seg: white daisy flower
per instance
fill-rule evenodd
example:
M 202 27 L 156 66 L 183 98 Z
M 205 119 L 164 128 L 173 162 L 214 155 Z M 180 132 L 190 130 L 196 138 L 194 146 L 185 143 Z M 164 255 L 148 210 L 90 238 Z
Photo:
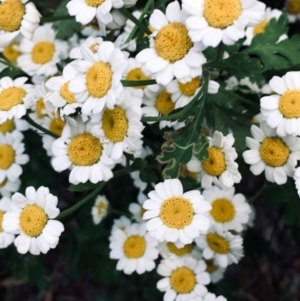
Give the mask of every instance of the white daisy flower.
M 155 239 L 148 234 L 144 223 L 140 224 L 133 224 L 127 227 L 123 231 L 117 228 L 112 234 L 112 238 L 109 246 L 111 250 L 110 253 L 110 258 L 119 260 L 118 261 L 116 269 L 119 270 L 123 270 L 125 274 L 132 274 L 135 270 L 138 274 L 142 274 L 147 271 L 151 271 L 155 268 L 155 264 L 154 260 L 158 258 L 159 253 L 156 247 L 158 243 Z
M 113 109 L 117 99 L 123 91 L 123 87 L 120 81 L 127 67 L 126 59 L 120 49 L 115 48 L 114 44 L 110 42 L 102 42 L 97 49 L 97 53 L 91 53 L 91 51 L 82 52 L 83 60 L 78 60 L 76 63 L 76 67 L 79 72 L 75 79 L 71 80 L 69 84 L 69 90 L 74 94 L 77 101 L 83 104 L 82 109 L 82 113 L 86 115 L 100 113 L 106 105 L 109 109 Z
M 75 97 L 73 93 L 69 89 L 69 85 L 70 81 L 76 77 L 77 71 L 75 68 L 75 63 L 73 62 L 64 67 L 62 75 L 50 78 L 46 83 L 46 87 L 50 90 L 45 99 L 46 102 L 51 104 L 52 109 L 62 118 L 66 115 L 74 114 L 77 108 L 81 108 L 82 104 L 77 102 Z
M 189 244 L 185 245 L 181 248 L 176 247 L 176 245 L 172 242 L 160 242 L 158 246 L 158 251 L 159 249 L 160 254 L 164 259 L 181 258 L 192 257 L 198 260 L 202 259 L 202 257 L 201 252 L 199 248 L 193 244 Z
M 17 50 L 17 46 L 18 47 L 20 43 L 20 39 L 18 39 L 19 36 L 16 38 L 11 42 L 4 48 L 2 49 L 0 48 L 4 57 L 13 64 L 16 65 L 17 63 L 17 59 L 21 54 L 21 52 Z M 6 66 L 5 68 L 8 66 L 6 65 L 4 66 Z
M 9 197 L 5 196 L 0 200 L 0 249 L 8 247 L 14 240 L 15 238 L 16 237 L 12 234 L 5 232 L 3 228 L 3 223 L 4 215 L 11 210 L 11 200 Z
M 195 241 L 198 246 L 203 250 L 203 254 L 202 254 L 205 259 L 214 259 L 220 267 L 225 268 L 232 263 L 237 263 L 243 255 L 243 240 L 241 236 L 237 235 L 233 235 L 229 232 L 224 232 L 217 229 L 213 227 L 211 227 L 207 234 L 199 236 Z
M 16 131 L 18 132 L 22 132 L 28 130 L 30 126 L 29 125 L 26 121 L 21 119 L 14 118 L 12 119 L 8 119 L 4 122 L 0 124 L 0 132 L 3 134 L 12 133 Z
M 214 294 L 209 292 L 204 296 L 203 297 L 202 301 L 227 301 L 227 299 L 223 296 L 218 296 L 218 297 Z
M 167 92 L 168 92 L 172 95 L 171 97 L 173 102 L 175 102 L 175 109 L 184 107 L 185 106 L 195 97 L 200 90 L 202 86 L 202 78 L 199 76 L 193 78 L 189 81 L 185 83 L 183 83 L 178 80 L 177 79 L 169 83 L 166 87 Z M 209 79 L 208 89 L 208 93 L 211 94 L 217 94 L 220 86 L 216 81 L 210 80 Z
M 296 168 L 294 175 L 293 179 L 294 178 L 296 188 L 299 196 L 300 196 L 300 167 Z
M 287 176 L 293 177 L 297 162 L 300 158 L 300 138 L 292 136 L 281 137 L 277 137 L 275 129 L 271 129 L 265 122 L 261 122 L 260 128 L 254 125 L 251 126 L 251 132 L 254 139 L 246 136 L 246 143 L 250 150 L 248 150 L 243 153 L 243 157 L 246 163 L 251 165 L 250 170 L 254 175 L 258 175 L 265 171 L 266 179 L 271 182 L 274 182 L 279 185 L 285 184 L 287 181 Z
M 144 194 L 140 192 L 140 194 L 138 194 L 143 196 L 138 199 L 138 203 L 130 203 L 129 206 L 128 210 L 130 211 L 133 216 L 134 219 L 138 222 L 142 222 L 143 220 L 143 214 L 147 211 L 143 208 L 143 204 L 144 202 L 147 198 Z M 145 183 L 144 183 L 144 184 L 148 185 Z
M 224 278 L 224 274 L 226 269 L 221 267 L 216 264 L 214 260 L 210 259 L 206 259 L 205 262 L 207 267 L 206 268 L 206 273 L 207 271 L 210 275 L 211 281 L 213 283 L 217 283 Z
M 241 176 L 238 170 L 238 164 L 234 160 L 238 157 L 235 149 L 233 146 L 235 140 L 232 134 L 225 136 L 219 131 L 215 131 L 213 134 L 213 137 L 208 137 L 209 142 L 208 155 L 209 155 L 206 160 L 200 161 L 194 156 L 192 158 L 187 164 L 188 170 L 194 172 L 199 172 L 201 183 L 202 188 L 209 189 L 213 183 L 222 189 L 227 190 L 232 187 L 235 183 L 239 183 L 241 179 Z
M 182 8 L 191 16 L 186 19 L 186 25 L 190 36 L 193 42 L 201 41 L 207 48 L 209 46 L 216 47 L 222 42 L 226 45 L 232 45 L 237 41 L 245 36 L 245 26 L 255 26 L 262 20 L 266 7 L 264 3 L 254 0 L 201 0 L 197 1 L 191 0 L 182 0 Z
M 119 217 L 121 218 L 115 219 L 114 219 L 112 228 L 111 233 L 114 233 L 116 229 L 118 229 L 124 231 L 127 227 L 131 225 L 132 223 L 130 219 L 124 216 Z M 110 242 L 112 238 L 112 236 L 111 235 L 109 238 Z
M 286 3 L 286 10 L 288 14 L 288 16 L 289 22 L 294 23 L 298 20 L 300 20 L 300 0 L 287 0 Z
M 9 77 L 4 77 L 0 79 L 0 123 L 4 123 L 6 120 L 14 118 L 20 118 L 26 114 L 26 103 L 31 103 L 32 93 L 31 93 L 33 86 L 29 84 L 25 84 L 28 78 L 24 77 L 21 77 L 14 80 Z
M 184 193 L 181 182 L 177 179 L 169 179 L 156 185 L 154 190 L 148 194 L 149 199 L 144 202 L 143 207 L 146 211 L 143 216 L 143 220 L 148 220 L 146 226 L 151 236 L 162 242 L 162 241 L 173 242 L 179 247 L 192 243 L 193 239 L 203 233 L 207 233 L 210 224 L 208 216 L 208 212 L 212 209 L 210 205 L 197 190 L 188 191 Z
M 186 15 L 182 12 L 178 1 L 174 1 L 167 6 L 165 15 L 162 11 L 155 9 L 150 17 L 150 25 L 154 32 L 149 36 L 150 42 L 150 48 L 144 49 L 136 56 L 136 60 L 140 63 L 143 63 L 143 68 L 146 74 L 153 74 L 158 84 L 166 85 L 171 82 L 174 76 L 179 80 L 184 83 L 189 81 L 193 78 L 202 74 L 202 66 L 207 60 L 201 52 L 204 48 L 201 42 L 197 43 L 193 43 L 185 25 Z
M 1 0 L 0 7 L 0 43 L 0 47 L 4 47 L 8 45 L 12 40 L 20 34 L 26 38 L 31 39 L 33 34 L 39 23 L 41 15 L 37 10 L 35 6 L 31 1 L 29 4 L 27 0 Z
M 18 191 L 21 185 L 21 181 L 19 179 L 12 181 L 7 178 L 5 178 L 0 184 L 0 193 L 2 196 L 11 197 L 11 194 Z
M 293 135 L 295 136 L 300 134 L 300 71 L 296 72 L 290 72 L 286 73 L 283 77 L 274 76 L 269 83 L 271 88 L 276 94 L 264 97 L 260 99 L 261 113 L 266 119 L 267 124 L 272 128 L 276 129 L 277 134 L 280 136 Z
M 76 47 L 73 48 L 70 52 L 69 57 L 73 59 L 84 59 L 84 56 L 89 54 L 92 55 L 96 53 L 100 44 L 104 41 L 103 40 L 101 37 L 88 37 L 87 39 L 82 42 L 81 43 L 81 44 Z M 74 65 L 77 62 L 74 62 L 70 63 Z M 77 74 L 77 70 L 75 73 Z
M 113 7 L 117 9 L 123 7 L 123 6 L 128 7 L 134 6 L 137 0 L 71 0 L 67 5 L 68 12 L 71 16 L 75 16 L 77 22 L 81 23 L 81 24 L 85 25 L 92 21 L 93 18 L 96 17 L 98 21 L 102 23 L 107 24 L 113 21 L 112 15 L 110 12 Z
M 58 72 L 57 64 L 60 63 L 61 59 L 66 59 L 68 56 L 68 44 L 66 41 L 56 40 L 55 37 L 55 32 L 52 28 L 52 24 L 46 24 L 37 28 L 34 33 L 32 39 L 22 39 L 21 43 L 18 47 L 18 49 L 22 54 L 18 57 L 17 61 L 17 65 L 25 72 L 31 76 L 36 75 L 40 75 L 51 76 Z
M 23 137 L 19 132 L 14 132 L 11 134 L 9 133 L 4 136 L 1 132 L 0 135 L 0 182 L 4 182 L 6 178 L 11 181 L 16 181 L 22 173 L 22 168 L 20 165 L 26 164 L 29 160 L 29 155 L 23 154 L 24 150 L 24 144 L 20 141 L 22 141 Z
M 109 32 L 106 32 L 106 27 L 105 25 L 101 26 L 96 18 L 94 18 L 90 23 L 85 26 L 83 26 L 83 28 L 80 33 L 86 37 L 95 37 L 107 36 L 105 35 Z
M 56 139 L 52 146 L 52 151 L 54 155 L 54 159 L 52 161 L 53 168 L 58 172 L 71 168 L 71 172 L 69 176 L 69 182 L 75 184 L 87 182 L 89 180 L 93 183 L 97 183 L 101 181 L 107 181 L 114 176 L 111 169 L 114 167 L 114 161 L 106 156 L 106 145 L 101 142 L 100 138 L 92 134 L 90 122 L 83 123 L 79 118 L 76 126 L 69 125 L 63 130 L 61 138 Z
M 203 300 L 200 298 L 207 293 L 207 288 L 204 286 L 210 283 L 210 279 L 209 274 L 205 272 L 206 266 L 205 262 L 202 260 L 197 260 L 191 257 L 185 257 L 187 258 L 166 259 L 162 260 L 157 269 L 158 274 L 165 277 L 157 282 L 157 287 L 160 291 L 165 292 L 164 301 L 174 301 L 172 300 L 190 301 Z
M 246 202 L 245 196 L 239 193 L 235 195 L 235 189 L 236 188 L 232 187 L 228 190 L 222 190 L 215 186 L 212 186 L 211 188 L 202 192 L 204 198 L 211 204 L 212 208 L 209 214 L 209 217 L 211 221 L 211 225 L 213 225 L 223 231 L 232 230 L 239 232 L 243 231 L 243 224 L 247 224 L 251 210 L 250 206 Z
M 59 242 L 59 237 L 64 230 L 64 227 L 62 223 L 53 219 L 57 217 L 60 211 L 57 207 L 58 198 L 50 193 L 48 188 L 42 186 L 36 190 L 32 187 L 26 187 L 25 196 L 19 193 L 15 193 L 12 197 L 11 211 L 4 215 L 3 224 L 3 229 L 10 233 L 18 235 L 14 242 L 18 252 L 22 254 L 29 252 L 34 255 L 39 255 L 40 252 L 46 254 L 51 248 L 55 248 Z
M 93 219 L 94 224 L 98 225 L 107 214 L 109 203 L 107 199 L 104 195 L 100 195 L 96 198 L 94 206 L 92 208 L 91 212 Z

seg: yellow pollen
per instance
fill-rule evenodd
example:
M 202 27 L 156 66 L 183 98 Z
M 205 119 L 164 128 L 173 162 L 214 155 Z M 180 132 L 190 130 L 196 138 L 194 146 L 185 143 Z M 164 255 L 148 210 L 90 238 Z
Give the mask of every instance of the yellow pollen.
M 45 41 L 37 43 L 34 47 L 33 47 L 31 55 L 33 62 L 37 64 L 45 64 L 51 61 L 55 52 L 55 47 L 53 43 Z
M 76 103 L 76 101 L 75 97 L 73 93 L 69 91 L 69 82 L 67 82 L 63 84 L 61 88 L 60 93 L 61 97 L 69 104 Z
M 66 122 L 59 118 L 53 118 L 51 121 L 50 126 L 49 128 L 51 132 L 55 133 L 56 135 L 61 136 L 62 134 L 62 132 L 66 123 Z
M 98 211 L 99 216 L 100 215 L 104 213 L 104 212 L 107 207 L 107 206 L 105 202 L 100 202 L 97 207 Z
M 88 6 L 97 7 L 101 5 L 101 4 L 105 2 L 105 0 L 85 0 L 85 1 Z
M 123 247 L 124 253 L 126 257 L 132 259 L 136 259 L 141 257 L 144 255 L 146 248 L 146 241 L 142 236 L 138 235 L 131 235 L 133 236 L 129 236 L 125 241 Z
M 177 248 L 175 244 L 171 242 L 168 242 L 167 245 L 168 250 L 172 253 L 178 256 L 183 256 L 191 253 L 193 248 L 193 246 L 192 244 L 188 244 L 186 245 L 182 248 Z
M 216 233 L 208 233 L 206 236 L 206 240 L 210 249 L 219 254 L 226 254 L 230 252 L 230 246 L 227 240 L 221 236 Z
M 125 136 L 126 136 L 128 128 L 128 121 L 126 117 L 126 111 L 121 108 L 117 106 L 115 106 L 113 110 L 107 109 L 104 112 L 102 116 L 102 127 L 105 135 L 110 141 L 115 143 L 123 141 Z
M 103 150 L 103 146 L 98 138 L 88 133 L 84 133 L 76 136 L 72 139 L 68 146 L 68 154 L 71 161 L 74 165 L 81 166 L 89 166 L 93 165 L 99 161 Z
M 254 35 L 261 34 L 265 32 L 265 27 L 269 24 L 269 20 L 264 20 L 259 23 L 259 24 L 254 27 L 253 32 Z
M 15 49 L 15 46 L 20 45 L 17 43 L 11 43 L 5 48 L 3 52 L 3 56 L 8 60 L 16 65 L 17 59 L 21 54 L 22 53 Z
M 44 101 L 43 97 L 42 99 L 41 97 L 36 103 L 36 113 L 39 118 L 42 118 L 46 116 L 46 114 L 42 112 L 46 109 L 46 107 Z
M 48 220 L 48 218 L 43 208 L 35 204 L 31 204 L 33 205 L 28 205 L 21 211 L 20 216 L 20 226 L 22 230 L 23 230 L 25 234 L 31 237 L 35 237 L 39 236 L 42 232 Z
M 280 97 L 279 104 L 279 110 L 283 115 L 284 117 L 288 119 L 295 118 L 299 118 L 300 116 L 300 90 L 288 90 Z
M 147 76 L 142 72 L 141 68 L 134 68 L 128 72 L 126 76 L 126 80 L 132 81 L 147 80 L 151 79 L 152 78 Z M 132 88 L 139 89 L 143 89 L 147 87 L 145 86 L 137 86 Z
M 269 137 L 265 138 L 260 147 L 260 155 L 262 159 L 266 164 L 270 166 L 275 167 L 283 166 L 287 161 L 289 157 L 290 153 L 290 151 L 288 147 L 282 139 L 278 137 Z
M 171 98 L 171 94 L 164 90 L 158 96 L 155 103 L 155 106 L 159 113 L 160 113 L 163 115 L 167 115 L 172 111 L 173 111 L 175 107 L 175 103 L 173 102 Z
M 113 73 L 109 63 L 97 62 L 92 65 L 87 71 L 86 76 L 86 83 L 87 89 L 90 95 L 97 98 L 100 98 L 106 95 L 110 88 L 111 88 L 112 82 Z
M 300 13 L 300 0 L 289 0 L 287 4 L 287 9 L 290 14 L 296 15 Z
M 0 188 L 4 187 L 6 184 L 8 180 L 6 177 L 3 182 L 0 182 Z
M 210 26 L 223 29 L 231 25 L 238 19 L 242 12 L 242 6 L 240 0 L 205 0 L 204 7 L 204 17 Z
M 195 77 L 197 78 L 194 78 L 190 81 L 184 84 L 179 82 L 178 83 L 179 90 L 184 94 L 184 95 L 189 97 L 194 95 L 197 89 L 202 85 L 202 81 L 201 81 L 200 77 Z
M 165 225 L 171 228 L 179 229 L 183 229 L 186 226 L 190 224 L 193 218 L 194 212 L 193 207 L 190 201 L 182 197 L 173 197 L 164 201 L 161 208 L 160 213 L 160 217 Z
M 198 177 L 198 173 L 196 172 L 192 172 L 187 169 L 186 165 L 184 165 L 182 171 L 182 175 L 186 177 L 189 177 L 196 180 Z
M 212 273 L 218 269 L 218 266 L 214 264 L 213 260 L 205 260 L 206 266 L 207 264 L 206 272 L 211 273 Z
M 0 210 L 0 232 L 3 232 L 2 221 L 3 223 L 3 217 L 5 213 L 4 211 Z
M 15 152 L 11 145 L 5 144 L 4 145 L 0 145 L 0 169 L 4 169 L 5 170 L 9 169 L 14 162 L 15 160 Z
M 0 125 L 0 132 L 4 134 L 13 132 L 15 129 L 15 123 L 13 119 L 8 119 L 8 120 L 1 124 Z
M 94 53 L 96 53 L 99 45 L 101 45 L 99 43 L 95 43 L 93 44 L 88 48 Z
M 21 27 L 21 23 L 24 15 L 25 13 L 25 7 L 23 4 L 20 0 L 7 0 L 4 2 L 0 3 L 0 29 L 5 30 L 3 31 L 13 32 L 17 30 Z
M 25 97 L 26 93 L 26 92 L 24 89 L 16 87 L 11 87 L 3 90 L 0 94 L 0 111 L 8 111 L 13 107 L 15 106 L 23 103 L 23 98 Z
M 220 198 L 215 200 L 211 203 L 212 207 L 210 214 L 216 222 L 220 223 L 224 223 L 229 222 L 233 220 L 235 216 L 235 209 L 232 203 L 232 202 L 227 199 L 223 198 Z
M 185 57 L 193 46 L 193 44 L 189 36 L 186 28 L 183 24 L 179 23 L 171 23 L 167 25 L 160 29 L 154 41 L 156 51 L 157 55 L 170 62 L 173 63 Z
M 214 147 L 210 147 L 208 150 L 209 156 L 206 160 L 202 161 L 201 160 L 202 167 L 206 172 L 208 174 L 212 176 L 220 176 L 226 169 L 226 165 L 225 156 L 223 152 L 218 148 Z
M 171 275 L 170 280 L 171 287 L 172 287 L 174 291 L 180 294 L 185 294 L 189 293 L 194 290 L 197 281 L 196 280 L 195 273 L 189 268 L 185 267 L 181 267 L 174 270 Z

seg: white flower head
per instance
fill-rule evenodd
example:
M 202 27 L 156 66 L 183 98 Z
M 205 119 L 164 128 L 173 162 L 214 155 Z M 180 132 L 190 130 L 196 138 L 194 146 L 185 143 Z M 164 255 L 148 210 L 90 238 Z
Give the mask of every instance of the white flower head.
M 250 170 L 254 175 L 258 175 L 265 171 L 266 180 L 281 185 L 287 182 L 287 176 L 293 177 L 297 162 L 300 158 L 300 138 L 292 136 L 280 137 L 276 135 L 276 130 L 271 128 L 264 122 L 262 122 L 259 127 L 252 125 L 251 128 L 251 132 L 254 139 L 250 137 L 246 137 L 246 143 L 250 150 L 248 150 L 243 153 L 243 157 L 246 163 L 251 165 Z
M 195 240 L 196 244 L 203 250 L 203 254 L 202 254 L 205 259 L 214 259 L 220 267 L 225 268 L 232 263 L 237 263 L 243 255 L 243 241 L 242 237 L 238 235 L 234 235 L 229 232 L 224 232 L 212 226 L 206 235 L 202 235 Z
M 218 296 L 218 297 L 214 294 L 209 292 L 204 296 L 203 297 L 202 301 L 227 301 L 227 299 L 223 296 Z
M 300 135 L 300 71 L 296 72 L 288 72 L 282 77 L 274 76 L 269 83 L 271 88 L 276 93 L 269 96 L 266 96 L 260 99 L 261 113 L 266 119 L 267 124 L 272 128 L 276 129 L 278 136 L 295 135 L 293 136 Z
M 185 25 L 186 15 L 181 9 L 178 1 L 174 1 L 169 4 L 166 9 L 166 14 L 159 10 L 155 9 L 150 17 L 150 25 L 154 32 L 149 36 L 150 40 L 150 48 L 144 49 L 136 56 L 136 60 L 142 64 L 146 74 L 153 75 L 159 84 L 166 85 L 171 82 L 174 76 L 179 80 L 185 83 L 202 74 L 202 65 L 207 61 L 201 51 L 204 49 L 203 44 L 199 42 L 193 43 Z
M 36 75 L 40 75 L 51 76 L 58 72 L 57 64 L 62 60 L 68 57 L 68 44 L 66 41 L 56 40 L 55 37 L 55 32 L 52 28 L 52 24 L 46 24 L 37 28 L 34 33 L 32 39 L 22 39 L 21 43 L 18 47 L 18 49 L 22 54 L 18 57 L 17 61 L 17 65 L 24 71 L 31 76 Z
M 179 247 L 192 243 L 193 239 L 197 237 L 202 233 L 207 233 L 210 224 L 208 216 L 208 213 L 211 208 L 210 204 L 205 200 L 199 191 L 195 190 L 189 191 L 184 193 L 180 180 L 176 179 L 169 179 L 156 185 L 154 190 L 148 194 L 149 199 L 144 202 L 143 207 L 146 211 L 143 216 L 143 220 L 148 220 L 146 226 L 151 236 L 162 242 L 162 241 L 173 242 Z
M 213 183 L 222 189 L 227 190 L 231 188 L 235 183 L 239 183 L 241 179 L 241 176 L 238 170 L 238 165 L 235 161 L 237 154 L 235 149 L 233 146 L 235 140 L 232 134 L 225 136 L 219 131 L 215 131 L 212 137 L 208 137 L 209 143 L 208 154 L 208 158 L 200 162 L 194 155 L 187 165 L 188 170 L 192 172 L 199 172 L 202 188 L 209 189 Z
M 205 259 L 206 267 L 206 273 L 207 271 L 210 275 L 211 281 L 213 283 L 217 283 L 224 278 L 224 274 L 226 270 L 226 269 L 221 267 L 212 259 Z
M 157 282 L 157 287 L 160 291 L 165 292 L 164 299 L 166 301 L 180 300 L 183 301 L 190 301 L 203 300 L 200 298 L 207 293 L 207 288 L 204 286 L 210 283 L 210 278 L 209 274 L 205 271 L 206 265 L 203 260 L 197 260 L 191 257 L 184 258 L 180 258 L 166 259 L 162 260 L 157 269 L 158 274 L 165 277 Z
M 100 195 L 96 198 L 94 206 L 92 208 L 91 212 L 93 219 L 94 224 L 99 224 L 107 214 L 109 203 L 107 199 L 104 195 Z
M 116 219 L 114 219 L 112 228 L 111 233 L 114 233 L 116 229 L 118 229 L 124 231 L 126 227 L 130 226 L 132 223 L 130 219 L 125 216 L 121 216 L 120 218 Z M 111 235 L 109 238 L 110 242 L 112 238 L 112 236 Z
M 298 21 L 296 20 L 300 20 L 300 1 L 298 0 L 287 0 L 286 3 L 286 11 L 288 14 L 288 18 L 290 23 L 294 23 Z
M 190 35 L 193 42 L 201 41 L 206 47 L 210 46 L 215 47 L 219 45 L 222 41 L 225 45 L 232 45 L 237 41 L 245 36 L 245 26 L 255 26 L 262 20 L 266 7 L 264 3 L 254 0 L 201 0 L 197 1 L 191 0 L 183 0 L 183 9 L 189 14 L 186 23 Z
M 10 233 L 18 235 L 15 240 L 14 243 L 19 253 L 24 254 L 29 252 L 34 255 L 38 255 L 41 253 L 47 253 L 51 248 L 55 248 L 59 242 L 59 237 L 64 230 L 64 227 L 62 223 L 53 219 L 57 217 L 60 211 L 57 207 L 58 198 L 50 193 L 48 188 L 42 186 L 36 190 L 32 187 L 27 187 L 25 194 L 25 196 L 19 193 L 15 193 L 12 197 L 11 211 L 4 215 L 3 224 L 4 230 Z
M 21 54 L 17 49 L 18 45 L 20 44 L 21 36 L 19 35 L 11 41 L 6 47 L 2 48 L 0 46 L 0 49 L 4 57 L 13 64 L 16 65 L 17 61 L 17 59 L 20 55 Z M 7 68 L 7 65 L 3 65 L 5 66 L 1 71 L 6 68 Z
M 21 185 L 21 181 L 19 179 L 12 181 L 7 178 L 5 178 L 0 184 L 0 194 L 3 196 L 11 197 L 11 194 L 18 191 Z
M 11 133 L 18 132 L 21 134 L 21 132 L 25 131 L 29 129 L 29 124 L 24 120 L 16 118 L 11 118 L 13 119 L 8 119 L 4 122 L 0 124 L 0 132 L 5 135 L 8 133 L 13 134 Z
M 8 247 L 13 241 L 14 241 L 15 237 L 14 235 L 6 232 L 3 228 L 3 223 L 4 215 L 11 210 L 11 200 L 9 197 L 5 196 L 0 200 L 0 249 Z
M 148 234 L 144 223 L 136 224 L 138 223 L 127 226 L 123 231 L 119 229 L 115 229 L 112 233 L 110 244 L 109 246 L 111 250 L 110 254 L 110 258 L 118 260 L 117 266 L 117 270 L 123 270 L 125 274 L 132 274 L 135 270 L 138 274 L 142 274 L 155 268 L 155 264 L 154 260 L 158 258 L 159 253 L 156 247 L 158 243 L 155 239 Z
M 235 190 L 233 186 L 228 190 L 221 190 L 216 186 L 212 186 L 211 188 L 202 192 L 204 198 L 211 204 L 212 208 L 209 214 L 209 216 L 212 225 L 224 231 L 233 230 L 239 232 L 243 231 L 243 225 L 247 224 L 251 210 L 250 206 L 246 202 L 245 196 L 239 193 L 235 195 Z

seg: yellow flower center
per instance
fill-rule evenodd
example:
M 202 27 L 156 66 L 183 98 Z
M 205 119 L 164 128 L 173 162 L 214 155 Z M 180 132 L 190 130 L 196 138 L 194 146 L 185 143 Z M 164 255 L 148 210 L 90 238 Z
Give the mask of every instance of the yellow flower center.
M 253 32 L 254 35 L 261 34 L 265 32 L 265 27 L 268 25 L 269 21 L 270 20 L 264 20 L 262 21 L 257 25 L 254 27 Z
M 99 43 L 95 43 L 93 44 L 88 48 L 94 53 L 96 53 L 99 45 L 101 45 Z
M 97 207 L 98 211 L 99 216 L 100 215 L 103 214 L 107 206 L 105 202 L 100 202 Z
M 66 122 L 59 118 L 53 118 L 51 121 L 50 125 L 49 130 L 59 136 L 63 135 L 62 134 L 62 132 L 66 123 Z
M 8 119 L 8 120 L 1 124 L 0 127 L 0 132 L 4 134 L 13 132 L 15 129 L 15 123 L 13 119 Z
M 105 2 L 105 0 L 85 0 L 85 1 L 88 6 L 97 7 L 101 5 L 101 4 Z
M 230 246 L 228 242 L 225 238 L 221 236 L 216 233 L 208 233 L 206 237 L 206 240 L 210 249 L 219 254 L 226 254 L 230 252 Z
M 296 15 L 300 13 L 300 0 L 289 0 L 287 4 L 287 9 L 290 14 Z
M 117 106 L 115 106 L 113 110 L 107 109 L 104 112 L 102 118 L 102 125 L 105 136 L 111 141 L 115 143 L 116 142 L 118 142 L 123 141 L 125 136 L 126 136 L 128 128 L 128 121 L 126 117 L 126 111 L 121 108 Z
M 8 180 L 7 179 L 6 177 L 3 182 L 0 182 L 0 188 L 4 187 L 6 184 Z
M 194 95 L 197 89 L 202 85 L 202 81 L 201 81 L 200 77 L 195 77 L 197 78 L 194 78 L 190 81 L 184 84 L 179 82 L 178 83 L 179 90 L 180 90 L 182 94 L 189 97 Z
M 98 138 L 88 133 L 84 133 L 76 136 L 72 139 L 68 146 L 68 154 L 71 161 L 74 165 L 81 166 L 89 166 L 93 165 L 99 161 L 102 154 L 103 146 Z
M 164 201 L 161 208 L 160 213 L 160 217 L 165 225 L 171 228 L 179 229 L 183 229 L 186 226 L 190 224 L 193 218 L 194 212 L 192 205 L 190 201 L 184 198 L 180 197 L 173 197 Z
M 214 264 L 213 260 L 205 260 L 206 266 L 207 264 L 206 272 L 211 273 L 212 273 L 218 269 L 218 266 Z
M 242 12 L 242 6 L 240 0 L 205 0 L 204 7 L 204 17 L 210 26 L 223 29 L 231 25 L 238 19 Z
M 164 90 L 158 96 L 155 102 L 155 106 L 159 113 L 160 113 L 163 115 L 167 115 L 172 111 L 173 111 L 175 107 L 175 103 L 173 102 L 171 98 L 171 94 Z
M 15 106 L 23 103 L 23 98 L 25 97 L 26 93 L 26 92 L 24 89 L 16 87 L 11 87 L 3 90 L 0 94 L 0 110 L 3 111 L 8 111 L 13 107 Z
M 178 256 L 183 256 L 191 253 L 193 248 L 193 246 L 192 244 L 188 244 L 186 245 L 182 248 L 177 248 L 175 244 L 171 242 L 168 242 L 167 245 L 168 250 L 172 253 Z
M 46 107 L 44 101 L 43 97 L 42 99 L 41 97 L 36 103 L 36 113 L 39 118 L 42 118 L 46 116 L 46 114 L 42 112 L 46 109 Z
M 63 84 L 60 90 L 60 94 L 63 99 L 69 104 L 76 103 L 76 101 L 75 97 L 73 93 L 69 91 L 69 82 L 67 82 Z
M 198 177 L 198 173 L 196 172 L 192 172 L 187 169 L 186 165 L 184 165 L 182 171 L 182 175 L 186 177 L 189 177 L 196 180 Z
M 92 65 L 87 71 L 86 78 L 86 83 L 87 89 L 90 95 L 97 98 L 100 98 L 106 95 L 110 88 L 111 88 L 112 82 L 113 73 L 109 63 L 97 62 Z
M 33 205 L 28 205 L 21 211 L 20 216 L 20 226 L 24 233 L 27 235 L 31 237 L 35 237 L 39 236 L 42 232 L 48 220 L 48 217 L 43 208 L 35 204 L 31 204 Z
M 212 207 L 210 214 L 216 222 L 220 223 L 224 223 L 229 222 L 233 220 L 235 216 L 235 208 L 232 203 L 232 202 L 227 199 L 223 198 L 218 198 L 220 199 L 217 199 L 211 203 Z
M 51 61 L 55 52 L 55 47 L 53 43 L 45 41 L 37 43 L 33 48 L 31 54 L 33 62 L 37 64 L 45 64 Z
M 269 137 L 265 138 L 260 147 L 260 155 L 263 161 L 268 165 L 274 167 L 278 167 L 284 165 L 287 161 L 289 157 L 290 153 L 290 151 L 288 147 L 282 139 L 278 137 Z
M 195 273 L 190 268 L 186 267 L 182 267 L 175 269 L 172 273 L 170 279 L 170 283 L 174 291 L 180 294 L 186 294 L 192 292 L 195 287 L 197 281 L 196 280 Z
M 16 65 L 17 59 L 21 54 L 22 53 L 15 49 L 15 45 L 16 46 L 19 44 L 17 43 L 11 43 L 5 48 L 3 52 L 3 56 L 8 60 Z
M 4 2 L 0 3 L 0 28 L 5 31 L 12 32 L 16 31 L 17 30 L 21 27 L 21 23 L 24 15 L 25 13 L 25 7 L 21 1 L 19 0 L 7 0 Z
M 2 221 L 3 223 L 3 217 L 5 213 L 4 211 L 0 210 L 0 233 L 3 232 Z
M 141 68 L 134 68 L 128 72 L 126 76 L 126 80 L 132 81 L 147 80 L 151 79 L 152 78 L 147 76 L 142 72 Z M 135 87 L 132 88 L 139 89 L 143 89 L 147 86 L 137 86 Z
M 15 151 L 12 147 L 11 145 L 5 144 L 4 145 L 0 145 L 0 169 L 4 169 L 5 170 L 9 169 L 12 164 L 14 163 L 15 159 Z
M 185 57 L 193 46 L 193 44 L 189 36 L 186 28 L 183 24 L 179 23 L 171 23 L 164 26 L 158 33 L 154 41 L 156 51 L 157 55 L 170 62 L 173 63 Z
M 208 174 L 212 176 L 220 176 L 226 169 L 226 165 L 225 156 L 223 152 L 218 148 L 214 147 L 210 147 L 208 150 L 209 156 L 206 160 L 202 161 L 201 160 L 202 167 L 206 172 Z
M 279 109 L 285 118 L 291 119 L 292 118 L 299 118 L 300 116 L 300 90 L 287 90 L 280 98 L 279 105 Z
M 138 235 L 131 235 L 133 236 L 129 236 L 125 241 L 123 247 L 124 253 L 126 257 L 132 259 L 136 259 L 141 257 L 144 255 L 146 248 L 146 241 L 142 236 Z

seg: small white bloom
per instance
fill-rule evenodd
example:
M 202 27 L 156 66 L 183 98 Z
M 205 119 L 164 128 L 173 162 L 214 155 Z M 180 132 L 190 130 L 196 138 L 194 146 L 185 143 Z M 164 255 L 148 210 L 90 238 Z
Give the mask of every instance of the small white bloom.
M 11 199 L 8 197 L 4 196 L 0 201 L 0 249 L 8 247 L 13 241 L 14 241 L 15 237 L 14 235 L 6 232 L 3 228 L 3 223 L 4 215 L 11 210 Z
M 203 297 L 202 301 L 227 301 L 227 299 L 223 296 L 218 296 L 218 297 L 214 294 L 209 292 L 204 296 Z
M 286 11 L 288 14 L 288 18 L 290 23 L 294 23 L 298 21 L 296 20 L 300 20 L 300 1 L 298 0 L 287 0 L 286 3 Z
M 100 195 L 96 198 L 94 206 L 92 208 L 91 213 L 93 218 L 94 224 L 99 224 L 102 220 L 107 214 L 107 210 L 109 205 L 109 203 L 107 199 L 104 195 Z
M 215 261 L 215 260 L 210 259 L 206 259 L 205 262 L 207 267 L 206 268 L 206 273 L 207 271 L 210 275 L 212 284 L 213 283 L 217 283 L 224 278 L 224 274 L 226 270 L 226 269 L 219 266 Z

